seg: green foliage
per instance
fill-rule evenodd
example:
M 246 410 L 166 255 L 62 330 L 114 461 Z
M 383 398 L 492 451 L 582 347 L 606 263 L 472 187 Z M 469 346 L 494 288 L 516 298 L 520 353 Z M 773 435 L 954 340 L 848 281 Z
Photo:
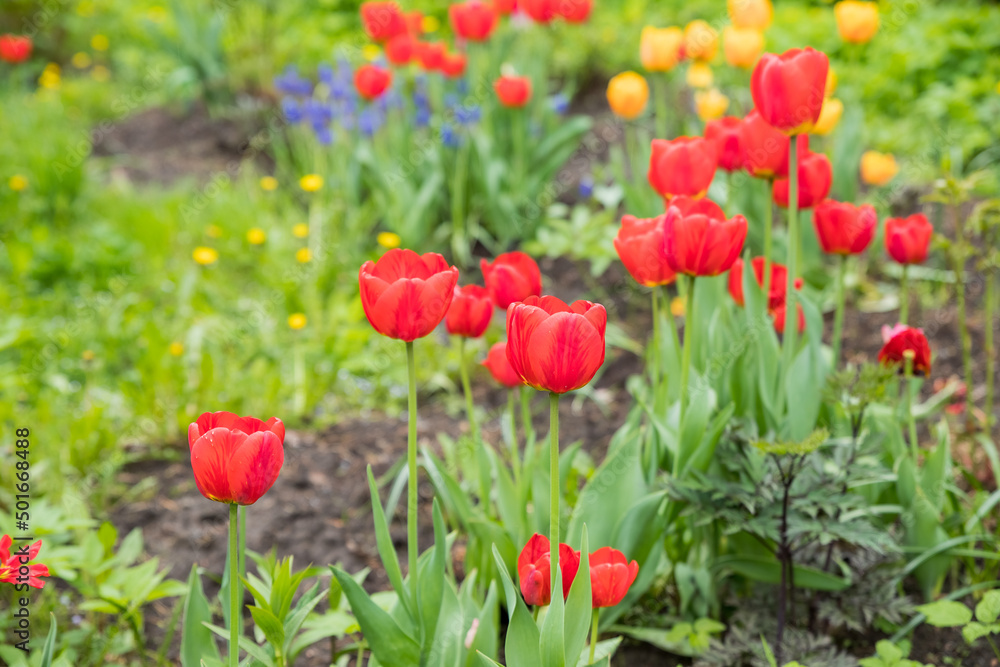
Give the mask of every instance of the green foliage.
M 876 656 L 864 658 L 859 661 L 861 667 L 934 667 L 931 665 L 925 665 L 917 661 L 907 659 L 911 648 L 909 642 L 902 642 L 898 645 L 884 639 L 876 644 Z
M 964 638 L 969 645 L 973 644 L 980 639 L 985 638 L 996 654 L 998 650 L 993 637 L 1000 634 L 1000 590 L 989 590 L 976 605 L 974 611 L 961 602 L 950 600 L 941 600 L 920 606 L 916 609 L 926 617 L 925 622 L 930 625 L 943 628 L 960 627 Z

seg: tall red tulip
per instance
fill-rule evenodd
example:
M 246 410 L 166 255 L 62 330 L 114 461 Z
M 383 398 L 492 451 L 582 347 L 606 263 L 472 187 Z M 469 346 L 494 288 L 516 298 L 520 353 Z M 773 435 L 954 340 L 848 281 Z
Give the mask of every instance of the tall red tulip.
M 454 297 L 445 318 L 446 328 L 450 334 L 470 338 L 477 338 L 483 335 L 489 326 L 494 310 L 494 305 L 486 288 L 478 285 L 467 285 L 460 288 L 456 287 L 454 291 Z
M 798 209 L 810 208 L 820 203 L 829 193 L 832 183 L 832 169 L 829 159 L 823 153 L 808 153 L 798 159 Z M 773 200 L 780 207 L 787 208 L 789 204 L 789 193 L 790 185 L 788 177 L 775 180 L 773 190 Z
M 740 135 L 742 154 L 742 165 L 753 177 L 771 179 L 788 176 L 789 156 L 789 137 L 767 123 L 757 111 L 753 110 L 744 119 L 740 129 Z M 797 151 L 799 162 L 808 152 L 808 135 L 801 135 L 797 143 Z
M 680 207 L 671 202 L 664 220 L 664 251 L 669 265 L 675 272 L 695 276 L 714 276 L 729 270 L 739 255 L 747 234 L 748 224 L 744 216 L 738 215 L 727 221 L 721 208 L 713 203 L 702 205 L 702 210 L 685 214 Z
M 647 219 L 626 215 L 622 218 L 621 227 L 614 241 L 615 248 L 622 262 L 633 278 L 642 285 L 649 287 L 669 284 L 675 281 L 676 275 L 667 262 L 663 244 L 663 226 L 665 215 Z
M 544 606 L 551 602 L 551 552 L 549 539 L 542 535 L 536 533 L 528 541 L 518 557 L 518 574 L 521 591 L 527 605 Z M 581 554 L 565 544 L 559 543 L 559 565 L 562 575 L 563 598 L 567 598 L 573 581 L 579 569 Z
M 603 306 L 586 301 L 576 301 L 571 306 L 552 296 L 526 298 L 523 302 L 511 304 L 507 309 L 508 358 L 515 371 L 526 383 L 538 389 L 560 394 L 578 389 L 590 382 L 604 361 L 607 314 Z
M 492 263 L 482 258 L 480 265 L 486 287 L 497 307 L 505 309 L 512 303 L 523 301 L 530 296 L 540 296 L 542 289 L 541 272 L 536 262 L 525 253 L 518 250 L 498 255 Z
M 612 607 L 620 603 L 624 598 L 638 574 L 639 566 L 635 560 L 629 562 L 623 553 L 610 547 L 604 547 L 589 555 L 592 597 L 592 603 L 594 608 Z
M 885 245 L 888 255 L 901 264 L 918 264 L 924 262 L 928 255 L 929 245 L 934 232 L 933 226 L 923 213 L 917 213 L 905 218 L 890 218 L 885 221 Z
M 785 266 L 771 261 L 771 278 L 768 299 L 768 309 L 772 310 L 784 303 L 787 286 L 787 270 Z M 728 275 L 728 285 L 731 296 L 740 307 L 744 306 L 743 272 L 744 264 L 743 259 L 737 258 L 730 269 Z M 751 262 L 751 268 L 758 284 L 763 288 L 764 282 L 764 268 L 766 261 L 764 257 L 754 257 Z
M 441 70 L 447 57 L 447 46 L 442 42 L 423 42 L 417 41 L 415 49 L 415 54 L 423 69 L 429 72 Z
M 188 434 L 192 468 L 198 490 L 208 499 L 229 504 L 251 505 L 267 492 L 276 480 L 284 461 L 283 448 L 285 429 L 280 419 L 272 417 L 267 423 L 253 417 L 240 417 L 230 412 L 205 412 L 189 427 Z
M 524 384 L 519 375 L 515 372 L 508 359 L 506 351 L 507 344 L 505 341 L 496 343 L 489 349 L 486 359 L 480 363 L 487 368 L 494 379 L 500 384 L 508 388 L 513 388 L 521 386 Z
M 21 63 L 29 58 L 33 49 L 33 42 L 29 37 L 10 34 L 0 35 L 0 60 L 13 64 Z
M 377 262 L 367 261 L 360 267 L 359 278 L 361 299 L 367 318 L 375 330 L 388 337 L 409 342 L 428 335 L 443 319 L 451 303 L 458 278 L 458 268 L 448 265 L 444 258 L 435 252 L 420 255 L 409 249 L 393 249 L 386 252 Z
M 518 0 L 518 8 L 530 17 L 534 21 L 538 23 L 549 23 L 557 17 L 557 5 L 560 0 Z
M 902 371 L 904 367 L 907 352 L 911 352 L 913 356 L 912 368 L 915 375 L 929 375 L 931 368 L 931 353 L 928 340 L 921 329 L 903 326 L 897 328 L 892 336 L 884 345 L 878 355 L 879 362 L 885 365 L 898 365 Z
M 503 106 L 511 108 L 518 108 L 523 107 L 530 101 L 532 93 L 532 86 L 530 78 L 523 76 L 517 76 L 505 75 L 498 78 L 494 83 L 494 89 L 497 97 Z
M 392 64 L 399 66 L 408 64 L 413 60 L 416 54 L 417 45 L 417 41 L 411 34 L 405 33 L 392 38 L 385 44 L 385 52 L 387 60 Z
M 468 0 L 464 2 L 452 4 L 449 8 L 449 17 L 452 28 L 456 35 L 466 40 L 479 42 L 487 40 L 497 25 L 497 11 L 492 5 L 481 0 Z
M 16 586 L 25 585 L 39 589 L 44 588 L 45 582 L 40 578 L 50 576 L 48 566 L 39 563 L 28 564 L 37 557 L 42 545 L 42 540 L 38 540 L 29 546 L 19 546 L 12 554 L 11 549 L 14 540 L 8 535 L 3 535 L 0 539 L 0 583 L 9 583 Z M 15 589 L 23 592 L 26 589 Z
M 360 96 L 365 99 L 370 101 L 378 98 L 389 88 L 392 80 L 392 72 L 388 70 L 373 64 L 364 64 L 355 71 L 354 78 L 355 87 Z
M 783 334 L 785 330 L 787 307 L 787 290 L 783 288 L 780 301 L 771 307 L 769 311 L 772 317 L 775 329 L 779 334 Z M 798 317 L 798 332 L 803 333 L 806 327 L 804 312 L 801 305 L 801 301 L 797 299 L 796 306 Z M 794 285 L 794 289 L 798 292 L 802 287 L 804 283 L 801 278 L 796 278 Z
M 825 253 L 847 255 L 862 253 L 872 241 L 877 223 L 877 213 L 872 205 L 855 206 L 854 204 L 827 199 L 818 204 L 814 211 L 813 222 L 820 245 Z
M 593 9 L 593 0 L 555 0 L 557 14 L 569 23 L 583 23 L 587 21 Z
M 454 53 L 447 53 L 440 67 L 441 71 L 446 77 L 455 78 L 461 77 L 465 72 L 467 64 L 467 56 L 459 51 Z
M 780 55 L 765 53 L 755 66 L 751 79 L 751 92 L 755 107 L 769 124 L 789 135 L 808 133 L 819 119 L 823 103 L 829 64 L 828 56 L 807 46 L 805 49 L 792 49 Z
M 743 122 L 740 118 L 730 116 L 707 122 L 705 129 L 705 137 L 716 142 L 718 147 L 718 167 L 730 173 L 743 169 L 742 126 Z
M 713 179 L 718 163 L 718 146 L 715 141 L 701 137 L 679 137 L 672 140 L 654 139 L 651 143 L 651 155 L 648 179 L 653 189 L 666 198 L 678 195 L 700 197 L 706 193 Z
M 374 41 L 383 43 L 399 35 L 407 33 L 408 28 L 405 16 L 397 4 L 391 1 L 384 2 L 374 1 L 361 3 L 360 11 L 364 28 L 368 36 Z

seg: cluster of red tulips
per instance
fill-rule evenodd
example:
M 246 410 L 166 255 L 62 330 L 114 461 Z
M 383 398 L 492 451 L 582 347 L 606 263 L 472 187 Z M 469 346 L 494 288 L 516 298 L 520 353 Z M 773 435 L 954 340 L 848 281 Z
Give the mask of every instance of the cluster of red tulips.
M 622 601 L 637 576 L 639 567 L 636 561 L 629 562 L 621 552 L 609 547 L 603 547 L 589 555 L 592 602 L 593 609 L 613 607 Z M 518 557 L 518 574 L 521 592 L 526 603 L 533 606 L 546 606 L 550 604 L 553 579 L 551 569 L 550 542 L 544 535 L 533 534 Z M 559 544 L 559 558 L 562 581 L 563 599 L 567 599 L 581 561 L 581 553 L 563 542 Z

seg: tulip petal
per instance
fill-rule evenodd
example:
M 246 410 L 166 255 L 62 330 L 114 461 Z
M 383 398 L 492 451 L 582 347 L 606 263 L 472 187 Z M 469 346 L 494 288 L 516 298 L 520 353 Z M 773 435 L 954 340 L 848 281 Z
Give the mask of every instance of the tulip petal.
M 239 431 L 231 431 L 223 426 L 206 431 L 191 447 L 191 462 L 197 487 L 205 497 L 221 502 L 233 502 L 233 497 L 227 472 L 231 455 L 249 436 Z
M 234 453 L 228 464 L 228 483 L 236 502 L 243 505 L 253 504 L 271 487 L 277 478 L 284 460 L 282 443 L 275 434 L 269 431 L 262 431 L 249 436 Z
M 564 393 L 581 387 L 591 380 L 603 362 L 605 353 L 604 341 L 596 327 L 584 317 L 570 313 L 556 313 L 537 326 L 528 342 L 533 352 L 527 356 L 529 376 L 535 379 L 536 384 L 556 393 Z

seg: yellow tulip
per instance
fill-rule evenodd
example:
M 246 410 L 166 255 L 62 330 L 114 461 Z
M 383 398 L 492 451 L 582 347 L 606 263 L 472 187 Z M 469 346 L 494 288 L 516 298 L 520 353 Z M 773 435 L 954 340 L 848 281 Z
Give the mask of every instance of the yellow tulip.
M 630 121 L 637 118 L 645 109 L 649 96 L 649 88 L 645 79 L 637 73 L 632 71 L 627 71 L 617 75 L 610 80 L 607 89 L 607 100 L 613 112 L 620 117 Z
M 195 248 L 192 254 L 194 261 L 203 266 L 207 266 L 217 261 L 219 256 L 218 251 L 213 248 L 202 246 L 200 246 Z
M 685 56 L 697 61 L 708 62 L 712 60 L 717 52 L 718 42 L 718 35 L 708 22 L 701 20 L 696 20 L 689 23 L 684 29 L 684 42 Z
M 862 181 L 867 184 L 877 186 L 883 186 L 893 179 L 898 172 L 898 166 L 893 154 L 885 154 L 874 151 L 867 151 L 861 156 L 860 169 Z
M 263 244 L 266 240 L 266 233 L 262 229 L 254 227 L 248 230 L 246 237 L 248 242 L 253 245 L 258 245 Z
M 711 86 L 714 80 L 714 76 L 711 67 L 705 63 L 699 62 L 695 62 L 690 65 L 687 71 L 686 78 L 687 84 L 694 88 L 707 88 Z
M 303 176 L 300 180 L 300 185 L 301 189 L 307 192 L 316 192 L 322 188 L 324 182 L 322 177 L 316 174 L 310 174 Z
M 295 255 L 297 261 L 301 263 L 307 263 L 311 261 L 312 257 L 311 252 L 309 248 L 300 248 Z
M 380 232 L 377 236 L 376 240 L 379 245 L 387 249 L 394 249 L 400 247 L 401 243 L 401 238 L 398 234 L 391 232 Z
M 879 26 L 879 13 L 877 3 L 857 0 L 843 0 L 835 5 L 834 11 L 839 33 L 845 41 L 858 44 L 866 43 L 872 39 L 878 30 Z
M 831 97 L 837 88 L 838 78 L 836 73 L 832 66 L 828 69 L 828 75 L 826 81 L 824 95 L 826 97 Z
M 678 296 L 672 299 L 670 303 L 670 311 L 673 316 L 678 317 L 684 317 L 686 310 L 686 302 L 684 297 Z
M 651 26 L 647 26 L 641 31 L 640 44 L 640 59 L 643 66 L 647 71 L 668 71 L 674 68 L 680 61 L 681 48 L 684 41 L 684 34 L 681 28 L 674 26 L 661 29 Z
M 727 26 L 723 31 L 724 53 L 726 60 L 731 66 L 749 69 L 755 65 L 764 49 L 764 33 L 754 28 L 742 28 L 734 26 Z
M 705 122 L 717 119 L 723 116 L 728 108 L 729 104 L 729 98 L 714 87 L 708 90 L 699 90 L 695 92 L 694 96 L 696 111 L 700 119 Z
M 307 325 L 307 317 L 302 313 L 294 313 L 288 317 L 288 326 L 293 330 L 301 330 Z
M 768 28 L 772 20 L 773 10 L 770 0 L 728 0 L 728 13 L 733 24 L 741 28 L 752 28 L 762 32 Z
M 833 131 L 839 122 L 843 113 L 844 108 L 842 103 L 839 99 L 833 98 L 825 98 L 819 119 L 813 128 L 812 133 L 818 135 L 826 135 Z

